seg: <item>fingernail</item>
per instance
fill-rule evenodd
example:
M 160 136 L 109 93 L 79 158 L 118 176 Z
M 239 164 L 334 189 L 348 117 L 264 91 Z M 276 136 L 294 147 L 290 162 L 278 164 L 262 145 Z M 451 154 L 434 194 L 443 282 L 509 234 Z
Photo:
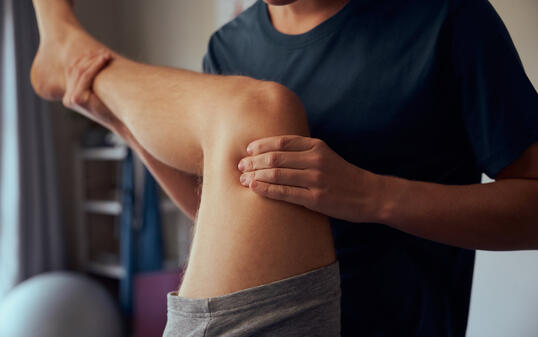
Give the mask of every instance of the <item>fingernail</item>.
M 248 154 L 252 154 L 252 149 L 251 145 L 248 145 L 246 150 Z
M 238 169 L 241 171 L 243 171 L 245 169 L 245 165 L 243 161 L 240 161 L 238 165 Z
M 241 184 L 245 186 L 248 186 L 249 184 L 248 177 L 245 175 L 241 175 L 240 180 Z

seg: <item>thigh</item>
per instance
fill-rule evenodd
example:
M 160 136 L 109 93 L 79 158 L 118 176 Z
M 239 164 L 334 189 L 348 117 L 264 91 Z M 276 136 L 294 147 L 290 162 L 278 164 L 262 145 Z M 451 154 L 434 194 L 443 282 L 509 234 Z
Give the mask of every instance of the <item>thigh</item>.
M 201 174 L 204 153 L 203 144 L 214 132 L 222 115 L 227 116 L 230 111 L 237 110 L 237 102 L 248 95 L 249 88 L 255 80 L 242 77 L 220 76 L 210 75 L 179 69 L 141 64 L 116 55 L 113 61 L 95 79 L 93 88 L 97 95 L 114 114 L 131 132 L 142 146 L 157 159 L 170 166 L 190 173 Z

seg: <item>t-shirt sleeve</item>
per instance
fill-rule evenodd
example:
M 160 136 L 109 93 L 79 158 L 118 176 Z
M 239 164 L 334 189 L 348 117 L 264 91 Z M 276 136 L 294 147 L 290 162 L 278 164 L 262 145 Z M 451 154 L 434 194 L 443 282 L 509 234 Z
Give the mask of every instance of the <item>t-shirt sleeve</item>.
M 202 68 L 204 73 L 209 74 L 221 74 L 220 68 L 218 65 L 215 52 L 215 40 L 214 35 L 213 35 L 210 40 L 208 44 L 208 48 L 206 53 L 203 58 L 202 63 Z
M 454 66 L 461 91 L 463 113 L 466 129 L 478 163 L 483 171 L 492 178 L 521 155 L 529 146 L 538 140 L 538 96 L 535 89 L 525 73 L 517 51 L 504 24 L 488 0 L 463 0 L 454 14 L 452 37 Z

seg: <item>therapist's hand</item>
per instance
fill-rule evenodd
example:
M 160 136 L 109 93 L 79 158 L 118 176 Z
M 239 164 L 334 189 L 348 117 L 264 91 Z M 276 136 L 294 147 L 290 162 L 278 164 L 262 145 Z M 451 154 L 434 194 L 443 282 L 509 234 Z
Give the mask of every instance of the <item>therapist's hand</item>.
M 65 70 L 66 90 L 63 99 L 63 105 L 68 108 L 77 112 L 109 129 L 123 136 L 122 132 L 125 130 L 123 123 L 111 112 L 95 94 L 92 88 L 95 77 L 105 68 L 112 59 L 111 53 L 106 50 L 92 50 L 82 55 L 69 67 Z
M 379 205 L 377 193 L 378 187 L 381 182 L 380 176 L 359 168 L 347 162 L 321 140 L 313 138 L 289 135 L 264 138 L 256 140 L 249 144 L 247 148 L 249 156 L 241 159 L 237 168 L 244 173 L 240 177 L 241 184 L 258 194 L 265 197 L 297 204 L 326 215 L 336 218 L 354 222 L 363 222 L 372 221 Z

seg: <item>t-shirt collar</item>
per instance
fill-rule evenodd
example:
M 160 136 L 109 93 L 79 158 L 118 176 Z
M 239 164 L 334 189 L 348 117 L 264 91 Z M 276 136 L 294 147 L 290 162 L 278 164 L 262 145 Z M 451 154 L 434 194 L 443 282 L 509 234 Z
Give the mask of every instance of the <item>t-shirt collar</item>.
M 341 27 L 352 12 L 352 9 L 357 2 L 353 0 L 349 1 L 346 5 L 335 14 L 309 31 L 301 34 L 291 35 L 282 33 L 275 29 L 271 22 L 268 10 L 267 5 L 264 1 L 258 0 L 257 6 L 258 20 L 262 31 L 266 38 L 275 44 L 287 47 L 295 48 L 304 46 L 330 35 Z

